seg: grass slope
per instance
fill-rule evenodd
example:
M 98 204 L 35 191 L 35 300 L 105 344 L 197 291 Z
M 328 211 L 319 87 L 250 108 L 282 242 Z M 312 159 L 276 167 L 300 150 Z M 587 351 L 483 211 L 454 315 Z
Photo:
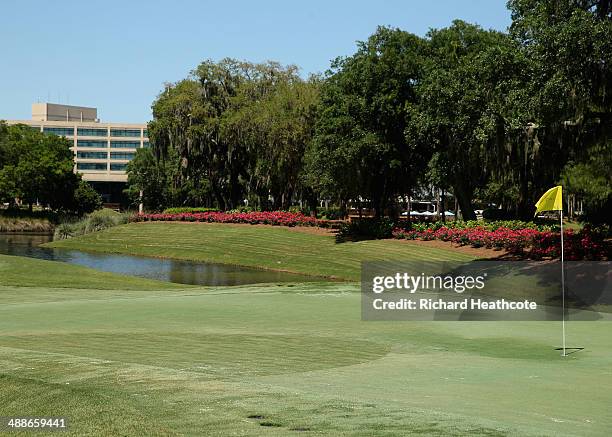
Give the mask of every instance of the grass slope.
M 546 435 L 605 436 L 611 428 L 612 376 L 611 323 L 602 322 L 569 323 L 570 345 L 587 348 L 564 359 L 553 349 L 559 341 L 559 323 L 542 322 L 506 323 L 466 322 L 360 322 L 360 298 L 355 285 L 325 283 L 128 291 L 136 285 L 125 277 L 106 274 L 105 290 L 11 286 L 0 277 L 0 415 L 66 415 L 70 419 L 71 435 L 311 435 L 400 436 L 412 434 L 439 435 Z M 36 281 L 62 276 L 72 265 L 50 263 Z M 79 267 L 79 287 L 98 280 L 99 272 Z
M 352 242 L 336 244 L 332 235 L 316 235 L 283 227 L 190 223 L 137 223 L 114 227 L 110 229 L 76 238 L 49 243 L 49 247 L 65 248 L 162 257 L 243 265 L 352 280 L 359 280 L 361 260 L 391 260 L 464 261 L 471 260 L 470 256 L 454 251 L 420 246 L 401 241 L 388 240 Z
M 75 265 L 61 263 L 61 269 L 57 262 L 21 257 L 4 255 L 0 255 L 0 285 L 15 285 L 21 287 L 43 287 L 60 288 L 65 287 L 75 289 L 102 289 L 143 290 L 181 288 L 187 288 L 189 285 L 181 285 L 135 277 L 107 273 Z

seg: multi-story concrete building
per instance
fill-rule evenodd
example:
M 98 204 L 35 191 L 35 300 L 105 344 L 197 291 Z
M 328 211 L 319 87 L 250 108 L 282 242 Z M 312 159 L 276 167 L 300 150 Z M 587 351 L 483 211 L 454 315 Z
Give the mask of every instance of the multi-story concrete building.
M 96 108 L 44 103 L 33 103 L 32 108 L 32 120 L 7 120 L 7 124 L 25 124 L 46 133 L 63 136 L 72 141 L 72 147 L 75 157 L 75 172 L 81 173 L 84 180 L 88 180 L 107 202 L 118 202 L 127 181 L 126 165 L 135 155 L 137 148 L 149 147 L 149 142 L 146 124 L 115 123 L 102 123 L 98 118 Z

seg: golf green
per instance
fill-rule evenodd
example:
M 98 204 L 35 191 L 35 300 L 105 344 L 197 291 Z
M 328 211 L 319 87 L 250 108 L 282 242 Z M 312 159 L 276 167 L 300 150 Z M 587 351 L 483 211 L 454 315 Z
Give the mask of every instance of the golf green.
M 553 322 L 361 322 L 360 298 L 356 285 L 344 283 L 276 284 L 216 288 L 180 286 L 107 274 L 58 263 L 0 255 L 1 272 L 28 269 L 27 286 L 16 284 L 14 276 L 0 276 L 0 416 L 67 416 L 71 435 L 387 435 L 610 435 L 612 395 L 612 325 L 608 322 L 577 322 L 568 324 L 569 345 L 586 348 L 565 358 L 559 356 L 560 326 Z M 79 274 L 74 283 L 56 284 L 55 280 L 70 274 Z

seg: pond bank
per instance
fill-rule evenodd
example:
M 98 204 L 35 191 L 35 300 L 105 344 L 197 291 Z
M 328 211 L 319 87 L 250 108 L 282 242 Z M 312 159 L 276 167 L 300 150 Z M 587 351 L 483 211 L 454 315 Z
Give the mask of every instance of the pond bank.
M 45 218 L 8 217 L 0 216 L 0 233 L 53 233 L 55 228 L 55 224 Z
M 321 278 L 303 275 L 214 263 L 185 261 L 177 260 L 114 254 L 97 253 L 80 250 L 69 250 L 49 248 L 41 246 L 52 241 L 52 236 L 48 234 L 5 233 L 0 235 L 0 254 L 54 261 L 92 268 L 102 272 L 116 273 L 124 275 L 180 284 L 215 286 L 231 286 L 262 283 L 271 283 L 306 282 L 321 281 Z

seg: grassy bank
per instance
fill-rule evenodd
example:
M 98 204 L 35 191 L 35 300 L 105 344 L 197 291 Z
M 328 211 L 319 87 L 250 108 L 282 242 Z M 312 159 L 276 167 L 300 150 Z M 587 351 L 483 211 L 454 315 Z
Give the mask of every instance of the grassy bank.
M 612 424 L 609 407 L 612 403 L 612 351 L 610 347 L 611 323 L 585 322 L 568 324 L 569 344 L 587 348 L 563 360 L 554 349 L 559 343 L 559 323 L 546 322 L 504 323 L 468 322 L 360 322 L 360 298 L 352 284 L 267 285 L 217 288 L 190 287 L 145 290 L 158 282 L 101 273 L 60 263 L 0 257 L 0 415 L 68 416 L 71 428 L 67 435 L 264 435 L 403 436 L 409 434 L 436 435 L 577 435 L 607 436 Z M 10 280 L 4 273 L 17 271 Z
M 51 247 L 86 250 L 224 263 L 283 270 L 294 272 L 353 280 L 359 280 L 361 260 L 425 260 L 429 261 L 444 260 L 467 261 L 473 257 L 460 252 L 390 240 L 337 243 L 332 235 L 324 235 L 283 227 L 194 223 L 136 223 L 114 227 L 104 231 L 50 243 Z
M 0 286 L 39 287 L 81 289 L 113 289 L 120 288 L 124 290 L 143 290 L 160 289 L 189 288 L 189 285 L 181 285 L 135 277 L 118 275 L 69 264 L 23 257 L 0 255 Z M 6 293 L 2 293 L 2 299 L 6 299 Z

